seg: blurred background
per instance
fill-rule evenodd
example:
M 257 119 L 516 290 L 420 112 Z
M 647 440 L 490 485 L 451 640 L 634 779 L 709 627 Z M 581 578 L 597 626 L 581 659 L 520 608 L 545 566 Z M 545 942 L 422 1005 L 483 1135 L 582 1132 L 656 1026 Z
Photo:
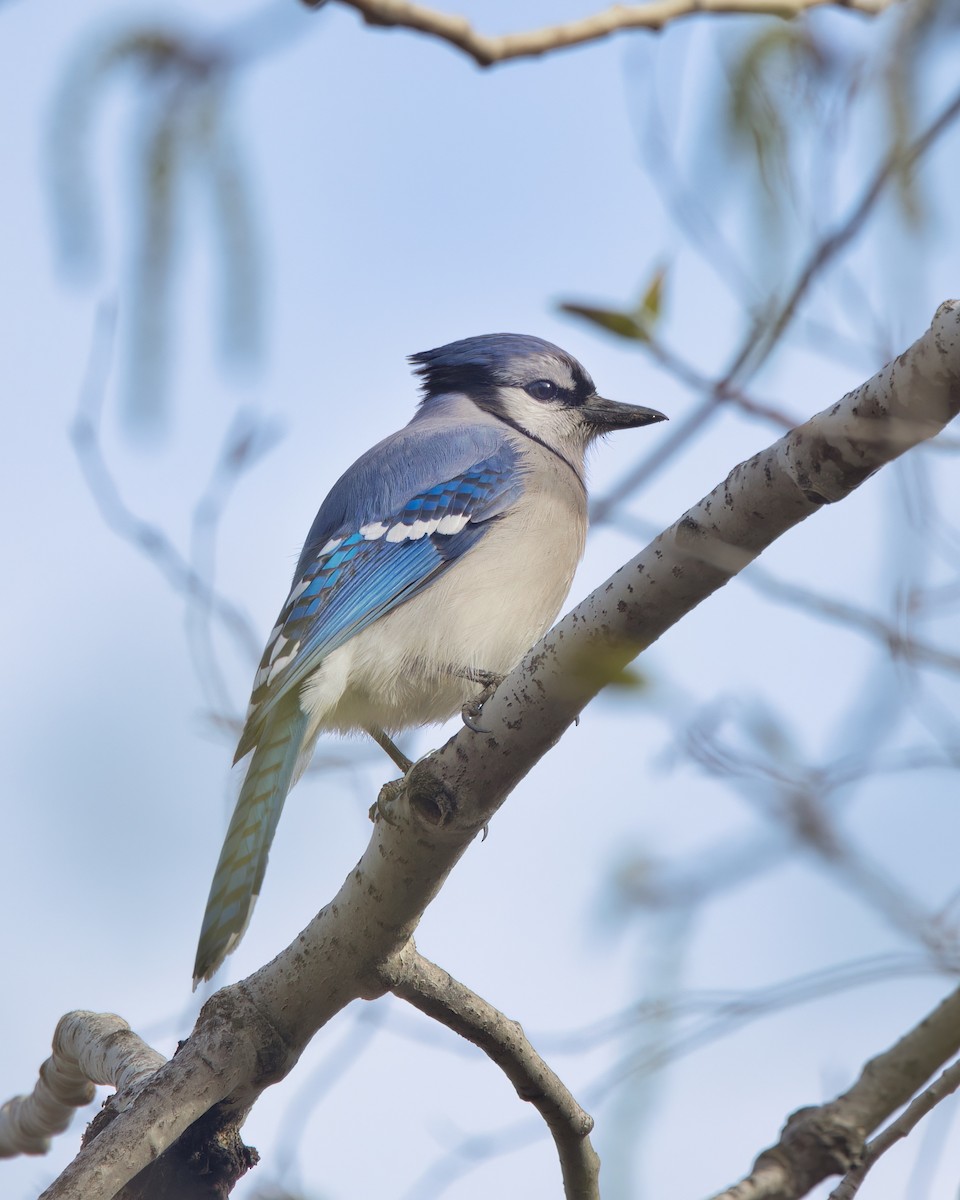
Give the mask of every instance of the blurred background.
M 960 290 L 959 7 L 912 0 L 873 17 L 823 8 L 790 25 L 770 18 L 701 17 L 483 71 L 456 49 L 416 33 L 366 27 L 347 5 L 216 0 L 181 10 L 99 0 L 73 5 L 0 4 L 0 297 L 3 709 L 5 830 L 0 842 L 0 893 L 6 917 L 1 1098 L 32 1088 L 59 1016 L 75 1007 L 117 1012 L 164 1054 L 189 1033 L 203 995 L 191 996 L 190 975 L 203 906 L 238 783 L 229 766 L 259 651 L 284 598 L 302 540 L 327 489 L 363 449 L 410 419 L 417 393 L 404 356 L 471 334 L 508 330 L 545 336 L 581 358 L 603 394 L 663 409 L 671 425 L 617 435 L 592 454 L 593 533 L 570 600 L 581 598 L 744 459 L 870 376 L 926 330 L 937 304 Z M 795 1108 L 828 1099 L 956 985 L 958 945 L 960 493 L 957 431 L 949 430 L 791 533 L 642 656 L 628 685 L 608 690 L 519 788 L 426 913 L 419 949 L 519 1022 L 596 1121 L 606 1199 L 705 1197 L 741 1176 Z M 234 1191 L 239 1200 L 559 1196 L 560 1176 L 547 1132 L 483 1055 L 391 998 L 352 1007 L 321 1032 L 291 1077 L 262 1096 L 244 1131 L 263 1159 Z M 328 738 L 286 806 L 253 924 L 215 983 L 244 977 L 287 944 L 340 885 L 370 838 L 367 810 L 393 769 L 376 746 Z M 935 1200 L 958 1195 L 957 1102 L 949 1100 L 875 1169 L 860 1195 Z M 490 34 L 571 20 L 590 10 L 574 0 L 469 0 L 456 8 Z M 45 1158 L 0 1162 L 0 1192 L 11 1200 L 34 1198 L 76 1153 L 86 1111 Z M 456 724 L 405 738 L 417 756 L 455 732 Z

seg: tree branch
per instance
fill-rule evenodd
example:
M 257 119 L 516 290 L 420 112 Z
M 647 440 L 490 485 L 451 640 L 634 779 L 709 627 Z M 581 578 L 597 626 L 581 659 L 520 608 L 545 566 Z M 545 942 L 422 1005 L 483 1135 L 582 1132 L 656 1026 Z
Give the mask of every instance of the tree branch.
M 480 735 L 465 727 L 441 749 L 417 763 L 401 783 L 384 792 L 381 808 L 390 818 L 378 820 L 366 851 L 335 897 L 288 948 L 249 978 L 215 994 L 202 1010 L 193 1034 L 174 1059 L 155 1073 L 133 1105 L 116 1117 L 44 1195 L 44 1200 L 107 1200 L 215 1104 L 220 1120 L 239 1124 L 262 1090 L 289 1073 L 316 1031 L 349 1002 L 383 994 L 382 967 L 402 950 L 450 871 L 516 785 L 559 738 L 609 678 L 788 529 L 820 508 L 849 494 L 881 466 L 937 432 L 960 410 L 960 300 L 940 306 L 929 332 L 868 382 L 746 462 L 570 613 L 534 647 L 484 706 Z
M 0 1107 L 0 1157 L 47 1153 L 51 1136 L 65 1130 L 76 1109 L 90 1103 L 95 1097 L 95 1084 L 107 1084 L 119 1090 L 135 1087 L 167 1060 L 142 1041 L 121 1017 L 76 1010 L 61 1018 L 54 1033 L 52 1054 L 40 1067 L 38 1082 L 29 1096 L 14 1097 Z
M 369 25 L 405 28 L 437 38 L 464 52 L 483 68 L 516 58 L 534 57 L 555 51 L 600 40 L 620 31 L 632 29 L 660 30 L 672 21 L 700 13 L 765 15 L 791 19 L 810 9 L 834 3 L 834 0 L 655 0 L 642 4 L 617 4 L 586 17 L 568 23 L 499 36 L 478 34 L 464 17 L 427 8 L 402 0 L 340 0 L 346 5 L 357 10 Z M 889 6 L 892 0 L 836 0 L 836 6 L 875 16 Z M 327 0 L 302 0 L 307 7 L 319 8 Z
M 383 965 L 380 977 L 391 992 L 476 1045 L 502 1069 L 522 1100 L 532 1103 L 547 1124 L 557 1147 L 567 1200 L 599 1200 L 599 1159 L 588 1137 L 594 1126 L 593 1118 L 582 1109 L 564 1084 L 534 1049 L 519 1025 L 435 964 L 420 955 L 411 939 L 399 954 Z
M 936 1105 L 954 1093 L 960 1086 L 960 1062 L 954 1062 L 927 1088 L 912 1101 L 900 1117 L 869 1143 L 861 1164 L 848 1174 L 832 1192 L 828 1200 L 853 1200 L 867 1174 L 883 1154 L 900 1140 L 909 1135 L 923 1117 L 933 1110 Z
M 798 1200 L 828 1176 L 849 1171 L 863 1162 L 865 1138 L 913 1095 L 941 1065 L 960 1051 L 960 988 L 893 1046 L 866 1063 L 857 1082 L 845 1093 L 825 1105 L 801 1109 L 788 1119 L 779 1142 L 759 1155 L 749 1176 L 716 1196 L 711 1200 Z

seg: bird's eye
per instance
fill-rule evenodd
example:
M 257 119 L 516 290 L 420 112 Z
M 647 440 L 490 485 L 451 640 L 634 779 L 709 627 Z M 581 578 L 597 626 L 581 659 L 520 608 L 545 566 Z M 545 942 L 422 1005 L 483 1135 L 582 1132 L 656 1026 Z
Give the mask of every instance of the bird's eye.
M 539 401 L 545 401 L 553 399 L 557 396 L 558 390 L 558 386 L 552 381 L 545 379 L 541 379 L 528 384 L 525 388 L 526 392 L 533 398 Z

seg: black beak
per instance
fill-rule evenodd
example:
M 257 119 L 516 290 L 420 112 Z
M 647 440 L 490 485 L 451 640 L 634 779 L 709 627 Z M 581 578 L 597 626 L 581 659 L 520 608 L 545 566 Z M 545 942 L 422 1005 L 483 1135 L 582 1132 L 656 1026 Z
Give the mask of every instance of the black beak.
M 586 424 L 599 434 L 616 430 L 638 427 L 663 421 L 668 419 L 665 414 L 653 409 L 621 403 L 604 398 L 594 393 L 581 406 L 580 411 Z

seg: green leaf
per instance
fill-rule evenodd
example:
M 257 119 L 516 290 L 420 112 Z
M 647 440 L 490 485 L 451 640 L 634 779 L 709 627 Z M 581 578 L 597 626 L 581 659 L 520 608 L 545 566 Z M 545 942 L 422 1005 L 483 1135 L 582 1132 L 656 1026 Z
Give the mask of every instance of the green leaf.
M 637 313 L 626 312 L 571 303 L 563 303 L 558 307 L 563 311 L 591 322 L 609 332 L 626 339 L 644 341 L 649 340 L 648 332 L 637 320 Z
M 648 343 L 661 316 L 667 268 L 662 266 L 654 271 L 642 293 L 639 301 L 632 310 L 624 311 L 564 302 L 559 306 L 562 311 L 584 319 L 619 337 Z
M 650 332 L 661 316 L 667 272 L 666 266 L 661 266 L 654 271 L 635 312 L 635 319 Z
M 605 687 L 624 691 L 641 691 L 649 686 L 648 678 L 636 668 L 623 662 L 623 651 L 615 647 L 592 644 L 569 665 L 570 673 L 581 682 L 598 691 Z

